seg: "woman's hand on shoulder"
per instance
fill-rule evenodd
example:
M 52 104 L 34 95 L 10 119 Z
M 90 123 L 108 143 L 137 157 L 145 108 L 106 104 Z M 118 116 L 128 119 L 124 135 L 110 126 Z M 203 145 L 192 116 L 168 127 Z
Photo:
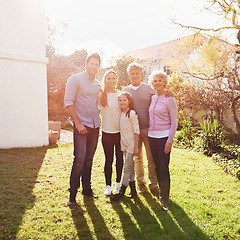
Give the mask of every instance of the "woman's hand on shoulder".
M 174 93 L 170 90 L 166 90 L 165 93 L 165 97 L 169 98 L 170 97 L 174 97 Z
M 97 102 L 98 100 L 98 105 L 100 105 L 100 102 L 103 94 L 103 90 L 101 88 L 98 95 L 98 97 Z
M 103 94 L 103 90 L 101 89 L 100 88 L 99 95 L 98 94 L 99 98 L 101 98 Z

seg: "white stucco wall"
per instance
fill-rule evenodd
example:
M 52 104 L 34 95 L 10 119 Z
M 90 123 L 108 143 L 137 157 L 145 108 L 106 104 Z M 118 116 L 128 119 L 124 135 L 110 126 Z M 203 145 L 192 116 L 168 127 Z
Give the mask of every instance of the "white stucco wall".
M 45 53 L 45 21 L 44 0 L 0 0 L 0 69 L 0 148 L 25 147 L 42 146 L 48 144 L 48 125 L 47 102 L 47 89 L 46 66 L 47 59 Z
M 184 113 L 188 115 L 189 116 L 193 115 L 193 118 L 199 122 L 203 123 L 203 120 L 207 114 L 210 114 L 210 111 L 202 110 L 197 110 L 186 108 L 184 109 Z M 237 134 L 236 123 L 235 125 L 234 120 L 232 115 L 232 111 L 231 109 L 227 109 L 224 115 L 224 126 L 229 128 L 234 132 Z M 240 118 L 240 115 L 237 116 Z

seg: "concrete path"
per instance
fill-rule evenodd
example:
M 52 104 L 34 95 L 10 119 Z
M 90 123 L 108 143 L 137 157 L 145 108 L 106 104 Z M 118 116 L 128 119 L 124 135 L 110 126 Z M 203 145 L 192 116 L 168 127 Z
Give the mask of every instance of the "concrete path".
M 57 144 L 62 144 L 73 143 L 73 132 L 71 131 L 61 129 L 60 135 L 60 139 L 57 141 Z

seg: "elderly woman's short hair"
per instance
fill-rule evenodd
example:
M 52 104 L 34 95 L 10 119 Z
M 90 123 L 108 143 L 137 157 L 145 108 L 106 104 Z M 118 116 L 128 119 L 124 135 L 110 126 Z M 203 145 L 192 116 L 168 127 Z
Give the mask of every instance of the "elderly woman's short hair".
M 143 70 L 143 66 L 137 62 L 132 62 L 134 63 L 129 64 L 127 68 L 127 73 L 129 74 L 130 71 L 134 69 L 140 69 L 142 71 Z
M 154 77 L 158 76 L 157 77 L 165 81 L 167 85 L 168 83 L 168 75 L 163 71 L 159 70 L 155 70 L 150 74 L 148 82 L 152 87 L 152 82 L 154 78 Z

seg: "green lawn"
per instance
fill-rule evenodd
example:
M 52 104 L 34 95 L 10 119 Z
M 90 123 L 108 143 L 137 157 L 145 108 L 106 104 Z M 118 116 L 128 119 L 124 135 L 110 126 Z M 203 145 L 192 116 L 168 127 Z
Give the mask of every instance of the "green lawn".
M 171 172 L 171 199 L 168 212 L 162 212 L 159 202 L 153 200 L 151 194 L 140 195 L 134 199 L 125 198 L 119 202 L 111 202 L 109 198 L 104 196 L 105 185 L 103 169 L 104 165 L 104 158 L 101 143 L 99 142 L 93 165 L 92 182 L 93 188 L 100 197 L 96 199 L 83 197 L 80 191 L 77 197 L 77 206 L 70 208 L 66 205 L 68 194 L 69 177 L 72 161 L 72 154 L 73 148 L 72 144 L 38 148 L 0 150 L 0 185 L 1 189 L 0 200 L 0 239 L 105 239 L 145 239 L 149 240 L 156 239 L 170 240 L 207 239 L 240 239 L 240 181 L 226 173 L 209 158 L 200 153 L 179 149 L 173 149 L 170 166 Z

